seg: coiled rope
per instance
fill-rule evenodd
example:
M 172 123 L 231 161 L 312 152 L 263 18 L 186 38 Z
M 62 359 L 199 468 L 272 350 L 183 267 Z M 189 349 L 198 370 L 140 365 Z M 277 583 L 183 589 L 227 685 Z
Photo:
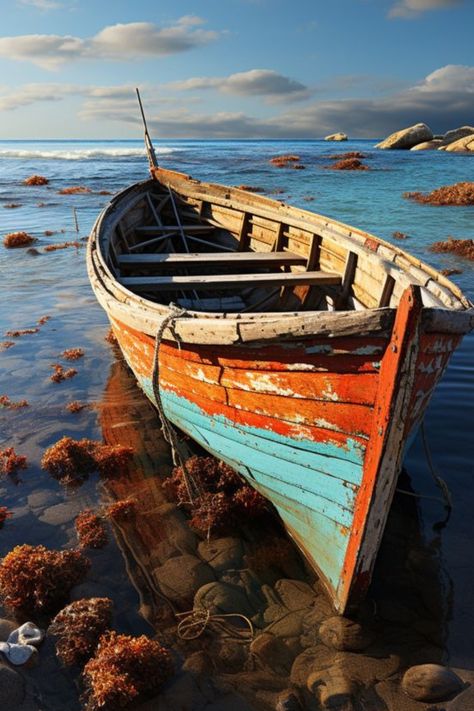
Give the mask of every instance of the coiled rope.
M 179 637 L 184 640 L 191 640 L 200 637 L 208 626 L 212 626 L 221 632 L 237 641 L 247 642 L 252 640 L 254 635 L 254 628 L 250 619 L 244 615 L 236 613 L 218 614 L 212 614 L 206 609 L 197 608 L 192 610 L 181 613 L 177 613 L 175 617 L 182 618 L 178 625 L 177 632 Z M 229 618 L 237 618 L 244 621 L 248 629 L 238 630 L 234 625 L 230 625 L 225 621 Z

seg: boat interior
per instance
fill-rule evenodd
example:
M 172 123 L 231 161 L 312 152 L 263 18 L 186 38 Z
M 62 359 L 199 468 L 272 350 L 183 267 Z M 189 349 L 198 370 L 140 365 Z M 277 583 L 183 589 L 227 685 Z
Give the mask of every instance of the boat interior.
M 173 303 L 192 312 L 231 313 L 348 310 L 389 307 L 396 307 L 403 292 L 411 284 L 421 284 L 424 305 L 445 308 L 466 308 L 456 288 L 439 273 L 397 248 L 362 232 L 307 211 L 289 207 L 274 200 L 238 189 L 218 187 L 221 193 L 208 194 L 198 181 L 189 181 L 194 188 L 182 191 L 155 180 L 144 183 L 141 192 L 134 195 L 126 210 L 118 209 L 107 242 L 107 266 L 122 287 L 151 302 L 165 305 Z

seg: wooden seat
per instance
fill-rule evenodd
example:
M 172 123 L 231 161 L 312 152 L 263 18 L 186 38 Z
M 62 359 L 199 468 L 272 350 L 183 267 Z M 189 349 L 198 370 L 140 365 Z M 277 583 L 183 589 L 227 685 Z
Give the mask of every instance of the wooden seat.
M 122 285 L 134 291 L 168 291 L 192 289 L 197 290 L 201 289 L 205 290 L 267 287 L 286 287 L 304 284 L 325 286 L 341 284 L 342 280 L 341 275 L 320 271 L 294 273 L 288 272 L 249 274 L 229 274 L 207 275 L 177 276 L 139 276 L 121 277 L 119 280 Z
M 232 253 L 214 252 L 206 253 L 161 253 L 151 254 L 147 253 L 135 254 L 120 254 L 117 259 L 119 267 L 161 267 L 169 265 L 175 267 L 180 266 L 184 267 L 193 266 L 213 265 L 227 267 L 235 266 L 246 267 L 262 266 L 266 267 L 277 266 L 306 265 L 306 257 L 289 252 L 236 252 Z

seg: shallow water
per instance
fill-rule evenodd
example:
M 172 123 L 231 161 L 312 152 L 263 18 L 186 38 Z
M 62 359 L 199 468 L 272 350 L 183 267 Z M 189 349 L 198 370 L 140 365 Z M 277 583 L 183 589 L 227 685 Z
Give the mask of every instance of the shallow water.
M 146 176 L 146 160 L 140 142 L 11 142 L 0 142 L 0 238 L 9 231 L 26 230 L 37 238 L 38 256 L 0 246 L 0 340 L 13 340 L 16 345 L 0 353 L 0 395 L 29 400 L 30 406 L 19 410 L 0 409 L 0 449 L 10 446 L 28 457 L 29 467 L 16 478 L 0 481 L 0 503 L 14 512 L 0 532 L 0 556 L 21 542 L 58 547 L 75 546 L 74 518 L 78 511 L 109 499 L 135 495 L 144 505 L 135 529 L 117 530 L 105 550 L 92 552 L 93 568 L 85 584 L 73 595 L 110 595 L 115 601 L 117 629 L 134 634 L 158 632 L 173 637 L 173 624 L 151 572 L 166 561 L 174 535 L 186 536 L 186 524 L 182 520 L 177 529 L 165 523 L 167 506 L 158 476 L 169 472 L 170 462 L 153 413 L 113 348 L 104 339 L 109 326 L 88 285 L 84 246 L 43 253 L 44 245 L 85 238 L 107 197 L 96 193 L 106 190 L 112 193 Z M 441 531 L 433 528 L 445 515 L 439 492 L 430 475 L 420 436 L 404 461 L 409 478 L 399 485 L 417 495 L 399 494 L 389 524 L 369 597 L 378 609 L 380 643 L 384 650 L 405 650 L 407 659 L 447 662 L 462 670 L 474 670 L 473 624 L 474 564 L 472 503 L 474 492 L 474 337 L 470 335 L 459 348 L 433 398 L 425 418 L 427 438 L 436 468 L 449 486 L 454 507 L 448 523 Z M 165 165 L 217 183 L 258 185 L 281 199 L 361 227 L 390 241 L 395 230 L 409 234 L 407 241 L 395 243 L 437 267 L 464 270 L 453 279 L 474 299 L 474 264 L 455 256 L 430 253 L 427 246 L 446 237 L 474 238 L 473 208 L 421 206 L 401 198 L 403 191 L 427 191 L 445 184 L 474 179 L 474 161 L 469 157 L 439 152 L 376 152 L 371 141 L 353 141 L 340 145 L 321 142 L 247 142 L 177 141 L 158 144 L 156 152 Z M 42 452 L 64 435 L 133 443 L 138 454 L 133 474 L 106 487 L 92 476 L 81 488 L 68 492 L 39 467 Z M 78 708 L 77 693 L 70 677 L 48 660 L 51 682 L 47 683 L 41 667 L 34 673 L 42 685 L 45 709 Z M 370 171 L 350 173 L 326 170 L 328 155 L 351 150 L 366 151 Z M 307 169 L 299 171 L 274 168 L 267 159 L 281 153 L 297 153 Z M 50 382 L 51 364 L 60 362 L 78 369 L 78 376 L 59 384 Z M 253 708 L 268 708 L 269 697 L 252 691 L 252 681 L 235 673 Z M 52 316 L 35 334 L 10 339 L 2 335 L 10 329 L 32 328 L 43 314 Z M 413 626 L 414 615 L 427 642 L 427 654 L 420 652 L 420 638 L 407 639 L 407 627 Z M 215 642 L 207 638 L 191 647 L 178 643 L 180 654 L 207 648 L 215 655 Z M 85 358 L 69 364 L 60 357 L 63 349 L 83 347 Z M 49 177 L 48 187 L 25 187 L 21 181 L 33 173 Z M 81 184 L 95 192 L 82 195 L 58 195 L 58 189 Z M 68 413 L 64 406 L 73 399 L 92 405 L 78 414 Z M 300 563 L 293 571 L 279 570 L 280 577 L 306 578 Z M 244 531 L 235 533 L 249 546 L 255 533 Z M 217 692 L 216 703 L 224 707 L 225 693 Z M 73 207 L 78 215 L 79 233 L 75 232 Z M 224 670 L 215 668 L 216 680 Z

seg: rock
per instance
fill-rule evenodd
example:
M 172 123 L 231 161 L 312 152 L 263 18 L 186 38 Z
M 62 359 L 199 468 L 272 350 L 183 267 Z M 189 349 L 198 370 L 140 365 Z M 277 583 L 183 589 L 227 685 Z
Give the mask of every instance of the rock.
M 30 508 L 36 509 L 40 508 L 42 509 L 54 505 L 55 502 L 59 501 L 60 497 L 55 493 L 51 491 L 43 490 L 34 492 L 27 497 L 27 502 Z
M 223 638 L 213 642 L 210 653 L 216 667 L 221 671 L 225 673 L 239 673 L 245 667 L 248 657 L 248 649 L 246 645 L 238 641 L 227 638 Z
M 426 124 L 420 123 L 401 130 L 392 134 L 374 147 L 384 149 L 409 149 L 420 143 L 433 140 L 433 135 L 431 130 Z
M 429 141 L 425 141 L 414 146 L 409 150 L 413 151 L 424 150 L 436 149 L 443 145 L 442 139 L 433 139 Z
M 271 670 L 278 674 L 286 676 L 289 674 L 293 657 L 284 642 L 279 638 L 265 632 L 256 637 L 250 645 L 250 651 L 258 661 L 260 666 Z
M 295 610 L 286 612 L 281 618 L 271 623 L 265 630 L 271 632 L 273 635 L 286 638 L 290 637 L 301 636 L 302 630 L 303 620 L 306 610 Z
M 21 675 L 13 669 L 3 664 L 0 664 L 0 708 L 10 711 L 14 711 L 23 702 L 25 695 L 25 684 Z
M 444 666 L 436 664 L 425 664 L 412 667 L 405 672 L 402 681 L 402 688 L 410 697 L 418 701 L 426 702 L 445 701 L 451 698 L 462 690 L 464 685 L 461 679 L 452 671 L 448 668 Z
M 194 607 L 207 609 L 212 614 L 224 614 L 233 613 L 242 614 L 250 617 L 254 615 L 254 611 L 244 590 L 238 586 L 223 582 L 211 582 L 201 587 L 197 592 L 194 598 Z
M 338 133 L 331 134 L 325 137 L 324 140 L 327 141 L 334 141 L 338 142 L 343 141 L 347 141 L 348 137 L 345 133 L 341 132 L 336 132 Z
M 310 607 L 314 602 L 316 597 L 316 593 L 309 585 L 302 581 L 287 579 L 281 579 L 276 582 L 275 587 L 276 591 L 286 607 L 290 610 L 298 610 Z
M 440 148 L 440 150 L 444 150 L 447 152 L 474 152 L 474 136 L 467 136 L 462 138 L 455 142 L 451 143 L 445 147 Z
M 188 656 L 183 664 L 183 670 L 189 672 L 198 676 L 203 675 L 208 675 L 212 672 L 213 668 L 212 660 L 205 651 L 200 650 L 195 652 Z
M 391 679 L 387 679 L 376 684 L 374 688 L 376 695 L 374 709 L 384 709 L 396 711 L 425 711 L 426 707 L 408 697 L 401 689 L 398 680 Z M 464 707 L 458 711 L 468 711 Z
M 81 510 L 81 503 L 78 501 L 69 500 L 69 501 L 53 505 L 45 509 L 39 519 L 42 523 L 47 523 L 53 526 L 60 526 L 66 524 L 71 523 Z
M 230 568 L 240 568 L 242 563 L 243 553 L 243 547 L 240 539 L 231 537 L 226 537 L 208 541 L 202 541 L 198 546 L 198 554 L 218 573 Z
M 278 696 L 277 701 L 275 708 L 275 711 L 301 711 L 302 707 L 298 698 L 295 692 L 289 689 L 282 691 Z
M 153 571 L 154 577 L 158 583 L 163 594 L 175 602 L 186 601 L 192 599 L 196 590 L 216 579 L 215 575 L 211 567 L 195 556 L 189 554 L 185 554 L 170 559 Z
M 9 636 L 12 632 L 18 628 L 18 624 L 15 622 L 4 618 L 0 618 L 0 641 L 6 642 Z
M 474 686 L 471 685 L 461 693 L 453 700 L 446 704 L 446 711 L 474 711 Z
M 474 137 L 474 126 L 463 126 L 458 128 L 451 130 L 445 133 L 442 138 L 442 144 L 446 146 L 453 143 L 458 141 L 461 139 L 469 136 Z
M 290 676 L 291 681 L 294 685 L 302 688 L 306 687 L 308 677 L 314 672 L 323 670 L 332 666 L 336 656 L 334 652 L 323 645 L 319 645 L 307 649 L 297 656 L 292 665 Z
M 364 649 L 373 642 L 375 635 L 369 630 L 363 628 L 360 624 L 342 616 L 333 616 L 323 622 L 319 629 L 319 634 L 322 641 L 329 647 L 342 651 L 359 651 Z
M 401 665 L 401 661 L 399 656 L 395 654 L 391 654 L 387 656 L 371 656 L 348 652 L 338 652 L 334 660 L 334 665 L 342 672 L 361 686 L 368 687 L 373 685 L 379 681 L 389 678 L 399 670 Z

